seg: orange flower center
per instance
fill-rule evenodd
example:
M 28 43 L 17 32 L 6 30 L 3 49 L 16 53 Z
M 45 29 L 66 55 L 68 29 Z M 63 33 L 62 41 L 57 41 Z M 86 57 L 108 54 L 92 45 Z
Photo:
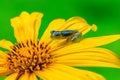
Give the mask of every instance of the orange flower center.
M 12 46 L 11 49 L 12 47 L 11 53 L 10 53 L 8 58 L 9 64 L 9 69 L 10 69 L 16 72 L 27 71 L 32 72 L 38 70 L 42 70 L 48 66 L 49 64 L 53 62 L 53 58 L 50 52 L 50 48 L 47 44 L 43 43 L 36 42 L 36 43 L 32 41 L 27 41 L 24 43 L 22 42 L 17 44 L 17 45 Z

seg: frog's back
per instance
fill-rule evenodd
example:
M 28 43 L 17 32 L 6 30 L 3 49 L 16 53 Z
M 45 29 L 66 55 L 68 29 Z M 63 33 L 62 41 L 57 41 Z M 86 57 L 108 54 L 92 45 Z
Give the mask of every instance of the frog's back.
M 70 36 L 76 32 L 76 30 L 63 30 L 65 31 L 61 31 L 61 33 L 63 37 L 67 37 Z

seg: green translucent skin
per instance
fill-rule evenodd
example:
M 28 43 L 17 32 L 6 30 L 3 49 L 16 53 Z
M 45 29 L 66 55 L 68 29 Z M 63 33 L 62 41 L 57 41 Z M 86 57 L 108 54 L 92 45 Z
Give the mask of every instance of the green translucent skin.
M 14 35 L 13 30 L 10 24 L 10 18 L 17 16 L 23 11 L 34 12 L 34 11 L 43 12 L 44 14 L 43 21 L 42 19 L 41 31 L 39 32 L 39 36 L 40 38 L 42 34 L 48 25 L 51 20 L 58 18 L 63 18 L 67 19 L 74 16 L 80 16 L 84 18 L 88 21 L 89 24 L 95 24 L 98 26 L 98 30 L 97 32 L 93 32 L 91 31 L 84 36 L 82 37 L 90 37 L 107 35 L 116 34 L 120 34 L 120 0 L 1 0 L 0 3 L 0 39 L 6 39 L 11 41 L 14 43 L 16 42 L 13 33 Z M 84 69 L 93 71 L 99 73 L 104 76 L 107 80 L 120 80 L 120 69 L 108 68 L 102 68 L 90 67 L 86 67 L 88 68 L 84 68 Z M 108 45 L 102 46 L 109 49 L 115 52 L 119 55 L 120 55 L 120 40 L 118 41 L 117 41 Z M 4 80 L 5 76 L 1 78 L 0 79 L 0 80 Z M 80 66 L 79 68 L 81 68 Z

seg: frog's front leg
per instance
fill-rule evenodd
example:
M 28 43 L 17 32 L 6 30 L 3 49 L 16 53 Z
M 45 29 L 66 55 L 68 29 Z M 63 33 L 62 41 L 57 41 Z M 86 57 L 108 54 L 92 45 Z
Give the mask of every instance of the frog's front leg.
M 79 42 L 81 38 L 82 34 L 83 33 L 77 32 L 71 37 L 71 41 L 75 42 Z

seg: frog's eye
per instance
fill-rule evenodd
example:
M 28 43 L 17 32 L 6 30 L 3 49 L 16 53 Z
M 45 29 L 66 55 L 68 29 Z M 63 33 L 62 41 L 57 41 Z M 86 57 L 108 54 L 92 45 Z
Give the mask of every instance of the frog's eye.
M 61 33 L 58 32 L 54 33 L 54 37 L 55 35 L 56 37 L 60 35 L 60 34 Z
M 53 30 L 52 29 L 51 34 L 52 34 L 57 31 Z

